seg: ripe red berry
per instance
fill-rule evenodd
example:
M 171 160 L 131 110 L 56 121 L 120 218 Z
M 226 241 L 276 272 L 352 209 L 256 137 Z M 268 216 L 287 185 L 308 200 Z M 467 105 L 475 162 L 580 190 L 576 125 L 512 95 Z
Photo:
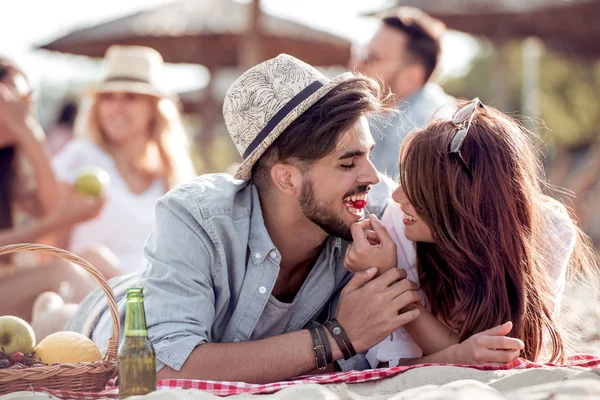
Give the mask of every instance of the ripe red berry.
M 23 362 L 25 358 L 24 354 L 21 352 L 15 352 L 10 356 L 10 360 L 15 364 L 19 363 L 23 363 Z

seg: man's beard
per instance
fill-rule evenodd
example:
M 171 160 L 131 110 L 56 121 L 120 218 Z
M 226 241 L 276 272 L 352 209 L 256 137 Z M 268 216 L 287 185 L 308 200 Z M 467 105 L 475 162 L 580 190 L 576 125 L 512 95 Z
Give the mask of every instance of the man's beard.
M 350 226 L 328 209 L 325 204 L 320 204 L 318 200 L 315 196 L 313 184 L 311 179 L 304 179 L 301 195 L 299 202 L 301 209 L 306 217 L 325 231 L 328 235 L 341 238 L 347 241 L 352 241 L 352 238 Z

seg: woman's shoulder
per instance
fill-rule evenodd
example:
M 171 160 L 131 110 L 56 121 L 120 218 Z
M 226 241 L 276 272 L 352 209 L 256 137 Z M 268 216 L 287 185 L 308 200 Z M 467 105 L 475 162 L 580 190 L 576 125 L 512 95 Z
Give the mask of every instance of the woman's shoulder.
M 60 180 L 70 181 L 74 178 L 77 171 L 82 167 L 88 165 L 92 165 L 107 169 L 111 167 L 112 159 L 106 153 L 95 144 L 85 139 L 77 139 L 71 141 L 57 154 L 52 158 L 52 165 L 55 172 Z
M 565 205 L 553 198 L 545 196 L 540 201 L 540 206 L 543 212 L 545 224 L 547 229 L 554 233 L 561 234 L 571 234 L 575 235 L 575 225 Z
M 577 239 L 577 229 L 566 207 L 558 201 L 548 197 L 541 199 L 540 205 L 544 213 L 544 221 L 543 232 L 540 236 L 540 242 L 539 244 L 541 253 L 544 258 L 550 273 L 554 280 L 559 281 L 564 279 L 564 275 Z
M 71 155 L 79 155 L 81 154 L 90 157 L 107 156 L 104 152 L 99 146 L 92 142 L 86 139 L 74 139 L 65 145 L 61 151 L 57 154 L 55 158 L 65 157 Z

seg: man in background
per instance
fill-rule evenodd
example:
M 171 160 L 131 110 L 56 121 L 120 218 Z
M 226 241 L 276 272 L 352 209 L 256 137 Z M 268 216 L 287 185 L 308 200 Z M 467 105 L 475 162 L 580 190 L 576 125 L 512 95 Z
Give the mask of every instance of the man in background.
M 450 117 L 456 108 L 455 99 L 445 93 L 442 87 L 432 81 L 439 62 L 441 50 L 440 39 L 446 28 L 442 22 L 417 9 L 409 7 L 400 7 L 382 16 L 382 25 L 367 45 L 353 56 L 349 63 L 350 67 L 382 81 L 397 97 L 397 112 L 386 115 L 380 120 L 372 123 L 371 130 L 377 144 L 372 153 L 373 163 L 378 170 L 395 178 L 398 172 L 398 159 L 400 146 L 403 139 L 411 130 L 422 127 L 434 118 Z

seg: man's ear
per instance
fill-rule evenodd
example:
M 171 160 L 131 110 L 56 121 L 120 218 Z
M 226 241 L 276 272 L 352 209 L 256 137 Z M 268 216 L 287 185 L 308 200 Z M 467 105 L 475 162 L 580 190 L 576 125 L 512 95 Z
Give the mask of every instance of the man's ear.
M 271 168 L 271 178 L 274 186 L 280 191 L 289 196 L 294 196 L 300 193 L 302 182 L 302 173 L 296 166 L 284 163 L 275 163 Z

